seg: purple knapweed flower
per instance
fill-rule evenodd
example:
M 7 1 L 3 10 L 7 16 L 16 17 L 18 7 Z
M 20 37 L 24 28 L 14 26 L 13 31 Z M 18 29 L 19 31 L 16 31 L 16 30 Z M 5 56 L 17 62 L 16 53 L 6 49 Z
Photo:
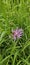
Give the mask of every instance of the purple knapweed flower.
M 23 29 L 22 28 L 20 29 L 16 29 L 12 31 L 12 35 L 14 40 L 18 39 L 16 38 L 21 38 L 23 33 Z

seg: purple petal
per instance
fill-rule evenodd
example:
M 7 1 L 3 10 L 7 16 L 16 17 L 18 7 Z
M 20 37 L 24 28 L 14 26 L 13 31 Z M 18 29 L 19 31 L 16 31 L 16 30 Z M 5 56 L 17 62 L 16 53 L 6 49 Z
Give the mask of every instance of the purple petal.
M 16 41 L 16 38 L 21 38 L 23 33 L 23 29 L 17 29 L 13 31 L 14 35 L 13 33 L 13 37 Z

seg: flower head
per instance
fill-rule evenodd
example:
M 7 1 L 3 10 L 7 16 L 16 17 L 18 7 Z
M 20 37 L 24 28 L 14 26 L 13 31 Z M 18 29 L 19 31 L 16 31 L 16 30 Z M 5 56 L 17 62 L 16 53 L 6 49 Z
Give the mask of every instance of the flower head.
M 21 38 L 23 33 L 23 29 L 16 29 L 12 31 L 12 34 L 15 41 L 17 38 Z

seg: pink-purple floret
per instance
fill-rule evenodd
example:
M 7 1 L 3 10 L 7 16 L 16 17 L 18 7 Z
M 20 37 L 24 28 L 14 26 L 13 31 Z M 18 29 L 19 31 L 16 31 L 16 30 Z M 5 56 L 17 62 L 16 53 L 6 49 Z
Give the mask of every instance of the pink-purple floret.
M 23 29 L 22 28 L 20 29 L 16 29 L 12 31 L 13 39 L 16 40 L 17 38 L 21 38 L 23 34 Z

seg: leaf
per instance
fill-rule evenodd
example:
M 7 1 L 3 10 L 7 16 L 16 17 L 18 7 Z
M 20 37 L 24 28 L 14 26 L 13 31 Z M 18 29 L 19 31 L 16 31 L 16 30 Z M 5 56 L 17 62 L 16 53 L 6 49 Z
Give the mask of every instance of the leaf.
M 2 57 L 0 53 L 0 63 L 2 61 Z

